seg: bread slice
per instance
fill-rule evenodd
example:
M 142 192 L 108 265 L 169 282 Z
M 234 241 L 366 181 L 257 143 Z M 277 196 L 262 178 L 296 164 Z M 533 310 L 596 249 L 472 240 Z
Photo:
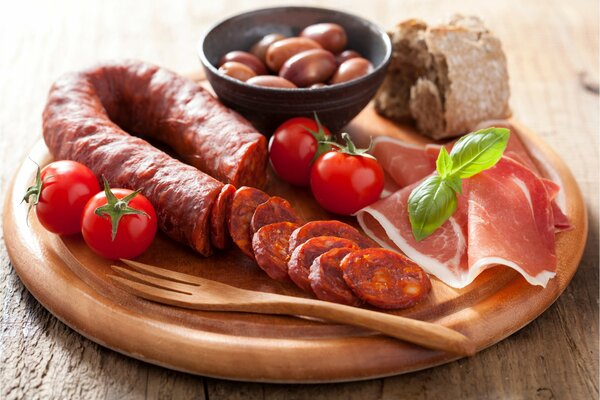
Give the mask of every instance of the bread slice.
M 384 116 L 396 120 L 414 119 L 420 131 L 435 140 L 467 133 L 482 121 L 489 119 L 502 119 L 510 116 L 508 75 L 505 56 L 502 50 L 500 41 L 487 30 L 479 18 L 458 16 L 452 18 L 448 24 L 430 28 L 422 21 L 412 19 L 399 23 L 390 34 L 393 45 L 393 53 L 387 75 L 375 99 L 376 110 Z

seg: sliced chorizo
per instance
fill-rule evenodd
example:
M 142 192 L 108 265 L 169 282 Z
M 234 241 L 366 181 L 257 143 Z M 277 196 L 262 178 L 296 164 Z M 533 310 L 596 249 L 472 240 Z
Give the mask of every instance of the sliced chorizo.
M 290 253 L 297 247 L 311 238 L 321 236 L 332 236 L 349 239 L 353 241 L 361 248 L 366 248 L 379 247 L 374 241 L 363 235 L 355 228 L 345 223 L 335 220 L 329 220 L 325 221 L 311 221 L 300 227 L 293 233 L 290 239 Z
M 332 302 L 354 306 L 359 306 L 362 302 L 352 291 L 343 279 L 343 273 L 340 265 L 341 261 L 345 256 L 354 251 L 354 249 L 348 248 L 334 248 L 322 254 L 315 259 L 310 268 L 309 280 L 313 291 L 319 299 Z
M 322 254 L 334 248 L 342 248 L 359 249 L 358 245 L 351 240 L 333 236 L 320 236 L 311 238 L 296 248 L 291 254 L 288 264 L 288 275 L 297 286 L 309 292 L 312 292 L 309 276 L 310 268 L 315 259 Z
M 302 219 L 295 211 L 288 201 L 278 196 L 273 196 L 257 207 L 252 217 L 251 226 L 253 232 L 257 232 L 262 227 L 274 223 L 288 221 L 300 225 L 304 222 Z
M 217 249 L 226 249 L 229 239 L 228 235 L 227 218 L 230 215 L 231 205 L 236 189 L 233 185 L 227 184 L 222 189 L 212 209 L 210 221 L 211 231 L 211 242 Z
M 252 243 L 255 259 L 260 268 L 267 273 L 267 275 L 273 279 L 281 281 L 289 281 L 287 265 L 290 255 L 288 251 L 290 234 L 299 226 L 297 224 L 285 221 L 271 224 L 263 226 L 254 233 Z
M 423 269 L 409 259 L 398 253 L 390 250 L 378 248 L 379 249 L 364 249 L 353 252 L 344 257 L 340 265 L 343 272 L 343 279 L 358 297 L 370 304 L 383 309 L 399 309 L 413 306 L 425 298 L 431 289 L 431 282 Z
M 242 251 L 245 254 L 254 259 L 252 247 L 252 237 L 253 233 L 250 226 L 252 217 L 257 206 L 263 203 L 269 199 L 269 195 L 258 189 L 247 187 L 241 187 L 235 193 L 231 205 L 231 210 L 228 222 L 229 230 L 232 240 Z

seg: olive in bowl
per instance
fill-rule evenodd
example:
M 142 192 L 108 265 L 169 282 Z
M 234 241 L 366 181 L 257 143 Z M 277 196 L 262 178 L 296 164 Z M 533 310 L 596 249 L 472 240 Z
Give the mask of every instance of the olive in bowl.
M 255 127 L 268 136 L 282 122 L 295 116 L 312 116 L 316 111 L 322 123 L 332 131 L 339 131 L 367 105 L 383 81 L 391 54 L 391 42 L 385 31 L 375 24 L 360 17 L 335 10 L 309 7 L 277 7 L 248 12 L 234 16 L 216 24 L 201 39 L 198 46 L 198 54 L 208 79 L 214 91 L 224 104 L 240 113 L 253 123 Z M 364 57 L 372 66 L 368 73 L 358 78 L 334 84 L 330 84 L 343 54 L 337 54 L 325 61 L 314 62 L 319 65 L 327 64 L 332 73 L 325 83 L 311 83 L 315 78 L 308 78 L 301 82 L 304 87 L 295 87 L 279 80 L 275 81 L 271 78 L 295 79 L 294 65 L 288 65 L 286 76 L 258 74 L 245 82 L 218 71 L 221 59 L 226 54 L 235 51 L 244 51 L 259 57 L 264 54 L 266 67 L 274 74 L 269 65 L 269 48 L 278 47 L 288 38 L 298 38 L 305 28 L 322 23 L 338 24 L 346 33 L 346 49 L 351 49 Z M 282 35 L 258 51 L 252 51 L 253 47 L 267 36 L 272 34 Z M 305 38 L 318 44 L 303 51 L 308 51 L 323 48 L 315 39 Z M 285 58 L 278 68 L 283 69 L 286 61 L 291 61 L 296 54 Z

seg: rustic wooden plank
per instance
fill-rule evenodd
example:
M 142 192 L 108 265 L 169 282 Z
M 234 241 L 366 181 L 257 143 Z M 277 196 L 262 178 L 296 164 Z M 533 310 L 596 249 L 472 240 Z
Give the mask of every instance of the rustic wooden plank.
M 320 400 L 325 400 L 335 398 L 351 400 L 371 400 L 380 399 L 382 395 L 382 388 L 383 380 L 372 380 L 361 382 L 354 382 L 334 384 L 304 385 L 265 385 L 264 390 L 266 400 L 286 399 L 293 400 L 309 399 Z
M 500 2 L 368 1 L 329 1 L 328 7 L 347 9 L 387 26 L 413 15 L 434 22 L 455 11 L 480 14 L 503 41 L 508 56 L 512 94 L 511 103 L 517 118 L 540 134 L 561 153 L 576 176 L 589 205 L 590 235 L 582 263 L 573 281 L 554 306 L 527 327 L 510 338 L 472 358 L 422 372 L 378 380 L 342 384 L 301 386 L 246 384 L 206 378 L 207 398 L 358 398 L 374 399 L 385 398 L 592 398 L 598 395 L 598 170 L 598 96 L 582 88 L 578 74 L 583 71 L 598 81 L 598 3 L 582 0 L 537 2 L 509 1 Z M 0 93 L 4 100 L 0 109 L 0 188 L 5 188 L 15 166 L 39 136 L 39 117 L 49 85 L 60 73 L 88 65 L 99 60 L 118 57 L 142 58 L 183 72 L 198 67 L 193 48 L 200 33 L 215 20 L 243 9 L 282 3 L 271 1 L 179 2 L 155 1 L 142 8 L 139 3 L 111 1 L 96 3 L 70 1 L 33 4 L 12 3 L 0 16 Z M 5 398 L 204 398 L 204 379 L 138 362 L 98 346 L 75 333 L 45 311 L 26 290 L 11 269 L 3 243 L 0 247 L 0 291 L 2 298 L 0 318 L 0 397 Z
M 175 371 L 167 370 L 161 367 L 149 365 L 147 378 L 145 379 L 146 383 L 146 398 L 150 400 L 175 399 L 189 399 L 206 400 L 204 379 L 200 377 Z
M 236 382 L 213 379 L 209 379 L 206 383 L 206 393 L 208 399 L 248 400 L 260 400 L 265 399 L 264 385 L 258 383 Z

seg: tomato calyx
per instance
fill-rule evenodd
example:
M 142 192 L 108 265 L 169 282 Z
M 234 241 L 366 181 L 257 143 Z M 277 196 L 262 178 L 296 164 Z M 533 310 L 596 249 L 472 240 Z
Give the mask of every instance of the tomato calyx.
M 36 162 L 37 168 L 35 182 L 32 186 L 28 187 L 24 196 L 21 202 L 22 203 L 23 201 L 29 205 L 27 213 L 28 216 L 33 207 L 37 205 L 41 196 L 43 185 L 47 180 L 53 177 L 52 175 L 41 179 L 41 170 L 40 166 Z
M 336 142 L 330 141 L 326 141 L 322 142 L 332 146 L 336 148 L 338 152 L 349 155 L 356 156 L 360 156 L 375 159 L 375 157 L 367 152 L 372 150 L 373 142 L 372 136 L 369 145 L 367 148 L 357 148 L 351 139 L 349 134 L 344 132 L 340 135 L 345 142 L 345 146 Z
M 117 233 L 118 227 L 121 218 L 125 215 L 130 215 L 135 214 L 140 215 L 144 215 L 149 218 L 151 217 L 146 212 L 129 207 L 129 202 L 140 193 L 139 189 L 126 196 L 121 199 L 117 198 L 111 190 L 106 178 L 103 176 L 104 193 L 105 193 L 107 204 L 95 209 L 94 213 L 100 217 L 107 216 L 111 219 L 112 230 L 111 237 L 114 242 Z
M 317 132 L 304 126 L 304 129 L 310 133 L 315 139 L 317 143 L 317 149 L 311 161 L 311 164 L 321 155 L 331 150 L 331 142 L 329 141 L 330 137 L 326 132 L 318 117 L 316 112 L 314 112 L 314 119 L 318 128 Z

